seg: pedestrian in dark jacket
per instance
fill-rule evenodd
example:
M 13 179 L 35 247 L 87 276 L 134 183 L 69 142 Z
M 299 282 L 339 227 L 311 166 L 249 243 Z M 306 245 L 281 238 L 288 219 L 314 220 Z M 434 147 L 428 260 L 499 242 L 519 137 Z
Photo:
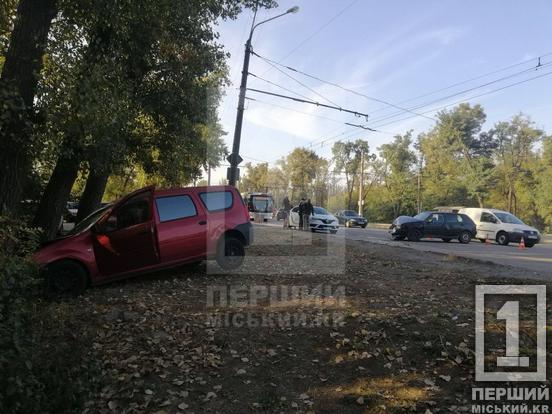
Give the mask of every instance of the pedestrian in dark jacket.
M 310 199 L 309 199 L 304 203 L 303 208 L 303 229 L 305 230 L 309 230 L 310 226 L 309 224 L 311 215 L 314 215 L 314 208 L 312 204 Z
M 305 204 L 305 200 L 306 199 L 302 198 L 299 203 L 298 207 L 299 221 L 299 229 L 302 230 L 303 228 L 303 217 Z

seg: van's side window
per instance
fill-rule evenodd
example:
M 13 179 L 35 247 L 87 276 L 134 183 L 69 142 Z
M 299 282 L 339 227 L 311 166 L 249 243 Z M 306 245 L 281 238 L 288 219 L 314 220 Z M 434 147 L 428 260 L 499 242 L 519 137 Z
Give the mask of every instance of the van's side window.
M 163 222 L 190 217 L 197 215 L 197 210 L 190 196 L 186 195 L 178 195 L 176 196 L 169 196 L 156 198 L 156 204 L 160 221 Z
M 481 215 L 481 220 L 479 221 L 486 223 L 496 223 L 497 221 L 495 217 L 492 214 L 484 212 Z
M 211 212 L 223 210 L 231 208 L 233 203 L 233 197 L 231 191 L 214 191 L 212 192 L 205 192 L 200 194 L 200 198 L 208 211 Z

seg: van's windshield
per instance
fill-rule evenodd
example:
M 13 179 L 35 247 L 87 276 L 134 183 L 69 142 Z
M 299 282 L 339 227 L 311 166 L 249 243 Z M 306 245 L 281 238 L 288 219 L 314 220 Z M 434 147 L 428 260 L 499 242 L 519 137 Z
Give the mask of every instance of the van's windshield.
M 508 224 L 518 224 L 522 225 L 524 224 L 520 219 L 513 215 L 509 213 L 503 212 L 494 212 L 495 216 L 499 218 L 501 222 Z

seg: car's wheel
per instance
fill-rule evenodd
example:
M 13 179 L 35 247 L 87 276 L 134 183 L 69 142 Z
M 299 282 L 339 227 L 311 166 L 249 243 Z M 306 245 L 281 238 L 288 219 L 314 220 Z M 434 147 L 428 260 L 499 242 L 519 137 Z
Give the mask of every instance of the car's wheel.
M 243 262 L 245 254 L 245 245 L 238 239 L 232 236 L 224 237 L 219 244 L 217 251 L 216 260 L 220 267 L 226 270 L 233 270 L 239 268 Z
M 442 238 L 443 242 L 448 243 L 451 241 L 451 238 Z
M 365 224 L 360 226 L 363 228 L 363 229 L 367 227 L 367 225 Z
M 467 244 L 471 242 L 472 236 L 470 232 L 468 231 L 463 231 L 459 236 L 458 240 L 459 238 L 460 243 Z
M 535 243 L 531 242 L 526 242 L 525 245 L 526 248 L 530 248 L 534 247 Z
M 497 234 L 496 241 L 499 245 L 506 246 L 508 245 L 510 241 L 507 233 L 503 231 L 502 231 Z
M 405 239 L 405 237 L 403 236 L 393 236 L 392 239 L 393 240 L 397 241 L 401 241 Z
M 414 242 L 418 242 L 421 238 L 422 235 L 420 230 L 418 229 L 410 229 L 408 232 L 407 236 L 408 240 Z
M 65 260 L 49 265 L 45 271 L 46 286 L 49 293 L 56 294 L 66 294 L 79 295 L 83 293 L 88 284 L 88 274 L 84 267 L 78 262 L 69 260 Z

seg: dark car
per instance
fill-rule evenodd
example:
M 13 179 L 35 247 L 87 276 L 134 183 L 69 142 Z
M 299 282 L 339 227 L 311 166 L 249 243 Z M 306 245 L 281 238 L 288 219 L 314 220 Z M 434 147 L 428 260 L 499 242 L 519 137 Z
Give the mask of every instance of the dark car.
M 460 242 L 465 244 L 469 243 L 476 234 L 476 225 L 467 215 L 449 212 L 439 212 L 430 211 L 423 212 L 413 217 L 407 216 L 400 216 L 394 220 L 389 230 L 389 232 L 394 240 L 402 240 L 406 238 L 410 241 L 418 241 L 423 238 L 439 238 L 446 242 L 456 239 Z
M 285 209 L 282 208 L 278 210 L 276 214 L 276 218 L 278 221 L 281 220 L 285 219 L 286 215 L 286 213 Z
M 338 220 L 340 224 L 344 225 L 347 227 L 351 227 L 358 226 L 364 228 L 367 226 L 368 222 L 364 217 L 352 210 L 341 210 L 336 213 L 335 216 Z

